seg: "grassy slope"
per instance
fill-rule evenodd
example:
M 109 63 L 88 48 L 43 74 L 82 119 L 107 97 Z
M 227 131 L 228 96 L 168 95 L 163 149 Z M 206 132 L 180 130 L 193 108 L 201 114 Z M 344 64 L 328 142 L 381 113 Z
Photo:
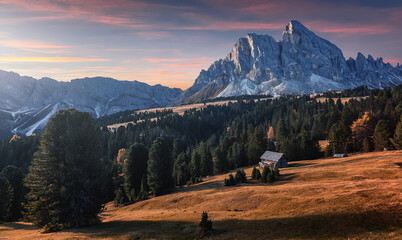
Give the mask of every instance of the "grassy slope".
M 178 190 L 173 193 L 119 208 L 110 207 L 102 214 L 103 224 L 87 228 L 67 230 L 59 233 L 39 234 L 34 227 L 26 223 L 8 223 L 0 226 L 0 239 L 78 239 L 93 238 L 126 239 L 192 239 L 197 237 L 197 227 L 202 211 L 208 211 L 216 232 L 211 239 L 285 239 L 292 238 L 296 239 L 327 238 L 344 239 L 344 238 L 397 239 L 402 235 L 402 168 L 395 163 L 402 163 L 402 152 L 393 151 L 361 154 L 341 159 L 324 159 L 294 162 L 287 168 L 281 170 L 281 180 L 271 185 L 251 183 L 235 187 L 223 187 L 223 180 L 227 175 L 215 176 L 198 185 Z M 245 170 L 250 177 L 251 168 Z

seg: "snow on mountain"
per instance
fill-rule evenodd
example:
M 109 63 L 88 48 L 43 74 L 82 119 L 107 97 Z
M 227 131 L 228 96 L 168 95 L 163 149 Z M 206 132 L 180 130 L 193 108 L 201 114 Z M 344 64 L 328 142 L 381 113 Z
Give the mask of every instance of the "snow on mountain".
M 346 61 L 341 50 L 334 44 L 318 36 L 296 20 L 292 20 L 283 30 L 282 40 L 278 42 L 268 35 L 249 34 L 237 41 L 232 50 L 226 57 L 215 62 L 206 70 L 201 71 L 193 86 L 184 92 L 180 99 L 189 102 L 218 97 L 224 97 L 249 94 L 269 94 L 273 95 L 290 94 L 306 94 L 351 88 L 365 84 L 371 88 L 382 88 L 402 84 L 401 66 L 395 67 L 388 63 L 384 63 L 381 57 L 375 61 L 370 55 L 366 59 L 360 52 L 356 59 L 350 59 Z
M 96 77 L 92 78 L 76 79 L 69 82 L 61 82 L 48 78 L 44 78 L 37 80 L 30 77 L 23 77 L 15 73 L 11 72 L 0 71 L 0 119 L 0 136 L 9 135 L 13 133 L 30 135 L 35 132 L 42 130 L 51 116 L 61 109 L 74 108 L 78 110 L 88 112 L 94 117 L 98 117 L 126 110 L 171 106 L 177 98 L 183 91 L 176 88 L 173 89 L 159 85 L 152 86 L 136 81 L 118 81 L 111 78 Z

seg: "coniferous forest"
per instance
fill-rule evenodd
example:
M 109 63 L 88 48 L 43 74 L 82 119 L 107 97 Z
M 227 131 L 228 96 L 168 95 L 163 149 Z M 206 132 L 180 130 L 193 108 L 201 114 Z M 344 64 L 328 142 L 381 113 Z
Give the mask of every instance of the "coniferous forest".
M 0 148 L 0 221 L 13 221 L 23 218 L 32 222 L 45 231 L 53 231 L 65 228 L 89 225 L 98 222 L 97 215 L 105 202 L 113 201 L 117 204 L 124 204 L 167 193 L 177 188 L 201 182 L 203 177 L 223 173 L 246 166 L 256 165 L 262 153 L 267 150 L 282 152 L 291 161 L 329 157 L 337 153 L 350 153 L 364 151 L 381 151 L 385 149 L 402 149 L 402 85 L 392 89 L 372 90 L 362 87 L 337 93 L 333 92 L 323 94 L 324 100 L 319 102 L 318 97 L 302 96 L 287 96 L 265 100 L 242 99 L 224 106 L 207 106 L 201 109 L 190 110 L 181 115 L 166 111 L 136 115 L 131 111 L 95 120 L 89 114 L 71 110 L 63 110 L 53 116 L 40 136 L 17 137 L 1 140 Z M 106 125 L 124 120 L 138 121 L 110 132 Z M 327 140 L 329 144 L 324 150 L 319 145 L 319 140 Z M 343 103 L 341 97 L 354 97 Z

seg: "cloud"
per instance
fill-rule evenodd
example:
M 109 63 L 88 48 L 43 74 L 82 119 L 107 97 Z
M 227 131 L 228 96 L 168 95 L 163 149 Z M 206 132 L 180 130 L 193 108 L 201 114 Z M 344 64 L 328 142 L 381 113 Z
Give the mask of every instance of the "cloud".
M 168 62 L 177 62 L 182 61 L 182 59 L 172 58 L 144 58 L 146 59 L 142 59 L 144 60 L 151 63 L 155 63 Z
M 0 61 L 3 62 L 45 62 L 49 63 L 70 62 L 104 62 L 109 61 L 109 59 L 97 58 L 84 58 L 64 57 L 9 57 L 1 58 L 0 56 Z
M 34 52 L 51 53 L 59 53 L 66 52 L 66 50 L 70 48 L 70 46 L 62 45 L 56 45 L 48 43 L 37 41 L 17 40 L 0 40 L 0 45 L 2 45 L 6 47 L 14 48 L 22 50 Z

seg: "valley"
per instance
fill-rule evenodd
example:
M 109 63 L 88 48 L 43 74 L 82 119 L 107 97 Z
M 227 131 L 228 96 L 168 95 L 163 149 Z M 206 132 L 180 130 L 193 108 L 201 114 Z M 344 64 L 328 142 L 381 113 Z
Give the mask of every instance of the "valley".
M 198 226 L 202 211 L 207 211 L 213 223 L 214 232 L 209 239 L 267 239 L 267 237 L 274 239 L 367 239 L 399 239 L 402 233 L 402 187 L 400 183 L 402 176 L 402 153 L 398 151 L 388 151 L 357 154 L 342 159 L 330 158 L 290 162 L 289 167 L 281 169 L 281 179 L 272 184 L 264 184 L 252 182 L 233 187 L 223 187 L 223 180 L 227 174 L 204 178 L 204 182 L 189 187 L 179 188 L 169 194 L 117 208 L 112 203 L 106 204 L 106 210 L 100 214 L 103 223 L 97 226 L 73 229 L 47 234 L 40 234 L 37 228 L 25 222 L 7 223 L 0 226 L 1 239 L 193 239 L 198 237 Z M 249 181 L 252 168 L 245 168 Z

